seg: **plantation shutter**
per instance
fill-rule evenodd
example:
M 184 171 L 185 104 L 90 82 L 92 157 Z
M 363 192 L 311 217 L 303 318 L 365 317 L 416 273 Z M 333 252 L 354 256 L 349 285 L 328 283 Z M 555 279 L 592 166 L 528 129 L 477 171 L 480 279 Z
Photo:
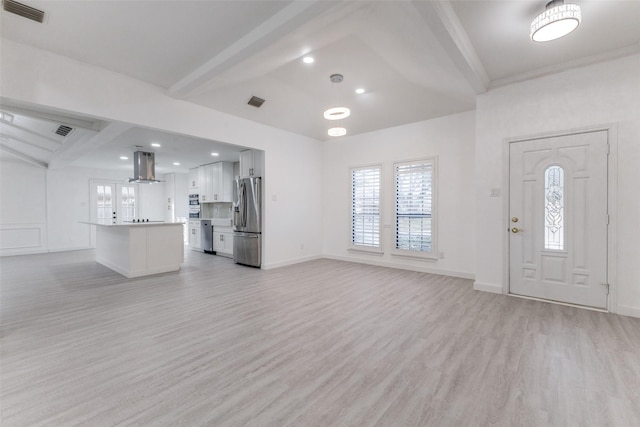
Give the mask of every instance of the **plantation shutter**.
M 355 246 L 360 246 L 374 248 L 380 248 L 380 166 L 372 167 L 353 169 L 351 174 L 352 184 L 351 244 Z
M 399 250 L 414 251 L 428 253 L 432 252 L 432 225 L 433 193 L 432 188 L 433 184 L 434 166 L 433 161 L 424 161 L 394 164 L 396 191 L 396 235 L 395 248 Z

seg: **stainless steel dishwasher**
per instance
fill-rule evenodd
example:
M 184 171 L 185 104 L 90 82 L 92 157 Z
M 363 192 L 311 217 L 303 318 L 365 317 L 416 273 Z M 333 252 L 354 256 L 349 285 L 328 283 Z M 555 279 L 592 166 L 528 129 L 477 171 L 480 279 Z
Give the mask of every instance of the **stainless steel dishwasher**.
M 211 220 L 201 220 L 201 247 L 205 253 L 213 253 L 213 228 Z

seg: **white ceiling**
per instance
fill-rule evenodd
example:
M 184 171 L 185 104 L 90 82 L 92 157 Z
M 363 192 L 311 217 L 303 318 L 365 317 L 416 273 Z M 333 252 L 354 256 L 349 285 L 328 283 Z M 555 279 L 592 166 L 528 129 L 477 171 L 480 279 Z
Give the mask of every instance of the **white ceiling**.
M 26 0 L 22 2 L 47 12 L 44 25 L 3 11 L 0 24 L 2 37 L 44 49 L 158 85 L 171 96 L 325 141 L 329 124 L 322 116 L 323 110 L 338 103 L 351 107 L 352 115 L 343 122 L 351 135 L 474 109 L 476 95 L 497 86 L 640 51 L 640 1 L 572 0 L 582 7 L 583 23 L 574 33 L 553 42 L 540 44 L 529 41 L 529 24 L 544 8 L 546 0 L 499 1 L 495 0 L 458 1 L 396 0 L 384 1 L 276 0 L 144 1 Z M 161 136 L 113 123 L 102 125 L 101 136 L 93 136 L 93 149 L 79 158 L 66 157 L 67 162 L 109 166 L 102 160 L 127 146 L 132 136 L 149 141 Z M 168 135 L 167 150 L 187 143 L 187 139 Z M 267 100 L 259 110 L 246 104 L 252 94 Z M 329 81 L 329 74 L 342 73 L 345 81 L 337 86 Z M 317 60 L 308 66 L 300 61 L 306 52 Z M 356 86 L 367 89 L 364 95 L 354 94 Z M 57 152 L 44 161 L 56 163 Z

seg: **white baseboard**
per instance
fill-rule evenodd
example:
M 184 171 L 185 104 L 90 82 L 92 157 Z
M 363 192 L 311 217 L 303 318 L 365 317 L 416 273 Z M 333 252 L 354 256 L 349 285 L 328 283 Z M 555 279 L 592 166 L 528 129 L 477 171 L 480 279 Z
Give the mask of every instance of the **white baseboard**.
M 84 250 L 95 249 L 88 246 L 78 246 L 76 247 L 53 248 L 49 248 L 48 252 L 54 253 L 61 252 Z
M 40 249 L 42 248 L 25 248 L 23 249 L 4 249 L 0 250 L 0 257 L 25 255 L 40 254 L 46 253 L 48 252 L 46 248 Z
M 447 270 L 427 266 L 411 265 L 400 263 L 381 260 L 380 258 L 374 257 L 370 259 L 358 258 L 346 256 L 341 256 L 325 254 L 322 258 L 370 265 L 407 270 L 454 277 L 473 280 L 476 276 L 471 273 Z
M 292 259 L 280 262 L 264 264 L 266 263 L 262 263 L 261 269 L 268 270 L 288 266 L 310 261 L 311 261 L 323 258 L 319 255 L 310 256 Z
M 622 305 L 618 305 L 617 308 L 617 314 L 622 315 L 640 318 L 640 309 L 639 307 L 635 307 Z
M 477 281 L 475 281 L 473 285 L 473 289 L 476 290 L 486 292 L 494 293 L 498 294 L 502 294 L 503 290 L 501 285 L 493 284 L 481 283 Z

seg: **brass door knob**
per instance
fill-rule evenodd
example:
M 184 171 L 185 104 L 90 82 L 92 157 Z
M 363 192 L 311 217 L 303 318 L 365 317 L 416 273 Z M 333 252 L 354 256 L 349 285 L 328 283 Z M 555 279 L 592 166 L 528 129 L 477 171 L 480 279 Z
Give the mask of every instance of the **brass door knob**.
M 518 221 L 518 218 L 516 217 L 512 217 L 511 221 L 515 223 L 519 222 Z
M 511 229 L 512 233 L 518 233 L 520 230 L 521 232 L 521 230 L 515 227 L 514 227 Z

